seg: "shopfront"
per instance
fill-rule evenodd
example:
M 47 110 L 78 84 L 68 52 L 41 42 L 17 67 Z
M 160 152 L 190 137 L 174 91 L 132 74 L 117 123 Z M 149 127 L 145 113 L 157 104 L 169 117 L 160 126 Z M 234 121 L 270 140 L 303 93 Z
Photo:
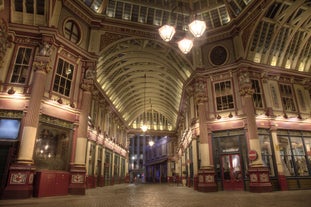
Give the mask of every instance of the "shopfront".
M 216 178 L 219 190 L 245 190 L 245 183 L 247 167 L 246 152 L 247 147 L 243 130 L 237 130 L 235 131 L 229 131 L 215 132 L 213 135 L 213 144 L 214 162 L 216 174 Z

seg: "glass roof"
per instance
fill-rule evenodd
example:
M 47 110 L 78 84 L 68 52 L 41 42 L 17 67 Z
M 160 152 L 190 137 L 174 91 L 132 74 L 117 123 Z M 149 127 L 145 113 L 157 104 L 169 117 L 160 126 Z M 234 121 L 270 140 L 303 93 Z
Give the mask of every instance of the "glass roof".
M 311 0 L 298 1 L 290 0 L 265 1 L 247 0 L 194 0 L 190 1 L 162 0 L 83 0 L 81 1 L 97 14 L 110 18 L 133 22 L 137 25 L 142 24 L 160 26 L 166 23 L 169 18 L 171 23 L 181 30 L 185 20 L 189 20 L 191 11 L 195 11 L 196 15 L 205 21 L 208 29 L 212 30 L 235 24 L 239 27 L 239 22 L 246 21 L 249 25 L 239 28 L 244 49 L 243 58 L 261 64 L 304 72 L 310 72 L 311 62 Z M 183 86 L 195 68 L 189 60 L 156 40 L 133 37 L 127 40 L 110 45 L 103 49 L 98 66 L 98 82 L 129 126 L 139 122 L 138 118 L 142 116 L 144 103 L 149 99 L 152 103 L 148 110 L 154 110 L 166 119 L 172 125 L 172 129 L 176 129 Z M 148 78 L 147 85 L 147 99 L 143 101 L 143 78 L 146 73 Z M 192 10 L 177 9 L 172 13 L 178 2 L 182 2 L 185 7 L 192 8 Z M 240 17 L 239 21 L 234 20 Z
M 196 17 L 206 21 L 208 28 L 215 28 L 223 26 L 229 23 L 232 17 L 238 16 L 252 0 L 232 0 L 227 3 L 223 0 L 201 0 L 193 1 L 192 5 L 190 5 L 189 1 L 163 0 L 90 0 L 82 0 L 85 4 L 98 14 L 102 14 L 108 17 L 141 23 L 159 26 L 165 24 L 169 16 L 170 16 L 171 23 L 176 25 L 178 29 L 182 29 L 183 21 L 189 19 L 189 16 L 194 10 Z M 176 7 L 181 1 L 184 6 L 182 10 L 179 6 L 177 10 Z M 173 8 L 175 12 L 172 12 Z

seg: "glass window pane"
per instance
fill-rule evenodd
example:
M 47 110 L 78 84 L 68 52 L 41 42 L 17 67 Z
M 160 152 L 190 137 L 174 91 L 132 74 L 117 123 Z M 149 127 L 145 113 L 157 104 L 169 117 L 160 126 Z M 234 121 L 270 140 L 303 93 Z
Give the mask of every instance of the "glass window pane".
M 44 14 L 45 1 L 43 0 L 39 0 L 35 1 L 37 2 L 37 14 L 41 15 L 45 15 Z
M 284 110 L 292 112 L 292 111 L 296 111 L 296 108 L 294 98 L 292 91 L 291 85 L 281 84 L 280 85 L 280 93 Z
M 15 0 L 15 11 L 22 12 L 23 10 L 23 0 Z
M 310 170 L 311 168 L 311 138 L 304 138 L 305 147 L 308 161 L 309 167 Z M 311 172 L 310 173 L 311 175 Z
M 71 64 L 60 58 L 57 65 L 58 65 L 56 72 L 55 78 L 54 80 L 53 91 L 57 92 L 68 97 L 70 96 L 70 92 L 73 75 L 72 75 L 74 71 L 74 66 Z
M 78 26 L 74 21 L 70 20 L 68 21 L 67 21 L 65 25 L 64 34 L 65 38 L 66 38 L 72 42 L 74 43 L 78 43 L 79 42 L 81 37 L 80 32 L 80 30 Z
M 222 153 L 234 152 L 238 152 L 239 150 L 239 137 L 228 137 L 220 139 L 220 149 Z
M 26 12 L 29 13 L 34 13 L 34 0 L 26 0 Z
M 284 170 L 284 174 L 287 176 L 295 175 L 294 174 L 294 166 L 291 155 L 292 155 L 289 142 L 288 137 L 284 136 L 279 136 L 278 138 L 280 149 L 280 153 L 282 164 Z
M 223 82 L 215 83 L 214 86 L 216 98 L 216 107 L 218 111 L 230 109 L 233 109 L 234 107 L 233 95 L 232 94 L 231 81 L 225 81 Z
M 305 153 L 303 144 L 302 139 L 301 137 L 291 137 L 291 143 L 293 155 L 294 157 L 295 165 L 298 177 L 299 176 L 304 176 L 308 175 L 308 171 L 306 162 L 305 157 Z
M 275 176 L 274 167 L 272 156 L 272 154 L 270 138 L 268 135 L 259 135 L 261 150 L 262 158 L 264 165 L 268 167 L 269 168 L 270 176 Z
M 70 153 L 69 146 L 69 137 L 70 130 L 67 130 L 49 126 L 42 125 L 39 130 L 38 136 L 36 140 L 36 144 L 34 152 L 34 159 L 36 166 L 38 170 L 42 169 L 57 170 L 67 170 L 68 166 L 67 164 L 69 160 Z
M 14 66 L 13 65 L 13 69 L 14 67 L 12 75 L 11 80 L 12 83 L 22 83 L 20 84 L 26 83 L 27 78 L 29 74 L 30 62 L 31 55 L 32 53 L 32 49 L 30 48 L 26 48 L 20 47 L 18 49 L 16 57 Z

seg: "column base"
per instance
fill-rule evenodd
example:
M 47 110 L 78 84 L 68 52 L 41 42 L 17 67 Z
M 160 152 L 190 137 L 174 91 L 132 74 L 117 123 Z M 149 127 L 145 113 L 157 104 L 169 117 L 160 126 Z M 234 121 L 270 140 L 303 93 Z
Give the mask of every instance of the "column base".
M 130 176 L 128 172 L 125 177 L 125 183 L 130 183 Z
M 288 189 L 288 187 L 286 177 L 285 175 L 278 175 L 278 179 L 281 192 L 282 191 L 287 191 Z
M 9 174 L 8 178 L 7 185 L 5 188 L 1 197 L 3 199 L 24 199 L 32 197 L 33 193 L 33 183 L 35 171 L 35 168 L 33 164 L 12 164 L 9 170 Z
M 96 186 L 96 180 L 97 180 L 95 176 L 91 175 L 93 176 L 88 176 L 90 175 L 86 176 L 86 187 L 87 189 L 91 188 L 95 188 Z
M 111 186 L 114 185 L 115 181 L 114 179 L 115 179 L 113 175 L 110 179 L 110 184 Z M 138 178 L 137 177 L 135 183 L 138 182 Z
M 101 176 L 97 178 L 98 180 L 98 187 L 103 187 L 104 185 L 104 176 Z
M 259 193 L 264 192 L 271 192 L 272 190 L 272 185 L 270 181 L 269 174 L 269 170 L 267 167 L 261 166 L 257 167 L 257 166 L 255 167 L 249 167 L 250 184 L 249 185 L 250 192 L 255 192 Z
M 197 190 L 200 192 L 216 192 L 217 190 L 217 186 L 215 180 L 215 171 L 212 169 L 200 169 L 198 172 L 198 181 Z
M 86 172 L 85 166 L 72 166 L 70 170 L 71 176 L 68 192 L 73 195 L 85 195 L 86 187 L 86 182 L 85 178 Z
M 194 184 L 193 183 L 194 186 L 194 190 L 198 190 L 198 176 L 194 176 L 194 182 L 193 180 Z
M 183 176 L 182 179 L 182 186 L 186 186 L 187 182 L 186 178 Z

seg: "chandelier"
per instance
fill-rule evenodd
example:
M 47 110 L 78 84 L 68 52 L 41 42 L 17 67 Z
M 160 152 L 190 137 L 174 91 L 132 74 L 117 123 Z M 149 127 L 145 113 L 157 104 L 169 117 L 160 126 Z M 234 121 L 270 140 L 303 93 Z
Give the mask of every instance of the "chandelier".
M 144 106 L 143 121 L 143 125 L 141 127 L 142 131 L 145 132 L 146 132 L 148 128 L 145 121 L 147 120 L 145 120 L 146 114 L 146 106 L 145 102 L 146 96 L 146 73 L 144 76 Z
M 190 18 L 194 20 L 190 24 L 186 25 L 185 22 L 185 16 L 183 12 L 185 7 L 186 7 L 186 4 L 182 2 L 178 2 L 177 4 L 172 10 L 169 16 L 168 23 L 168 24 L 161 26 L 158 31 L 160 36 L 164 41 L 169 42 L 173 37 L 176 32 L 175 25 L 169 25 L 173 22 L 171 22 L 171 18 L 172 14 L 176 11 L 177 8 L 181 12 L 183 20 L 183 30 L 187 31 L 189 30 L 192 35 L 192 37 L 188 37 L 188 36 L 185 37 L 181 40 L 177 42 L 178 46 L 179 49 L 185 54 L 189 53 L 191 50 L 193 46 L 193 39 L 201 37 L 204 33 L 206 29 L 206 24 L 204 21 L 196 19 L 196 16 L 190 8 L 188 8 L 190 15 L 189 19 Z

